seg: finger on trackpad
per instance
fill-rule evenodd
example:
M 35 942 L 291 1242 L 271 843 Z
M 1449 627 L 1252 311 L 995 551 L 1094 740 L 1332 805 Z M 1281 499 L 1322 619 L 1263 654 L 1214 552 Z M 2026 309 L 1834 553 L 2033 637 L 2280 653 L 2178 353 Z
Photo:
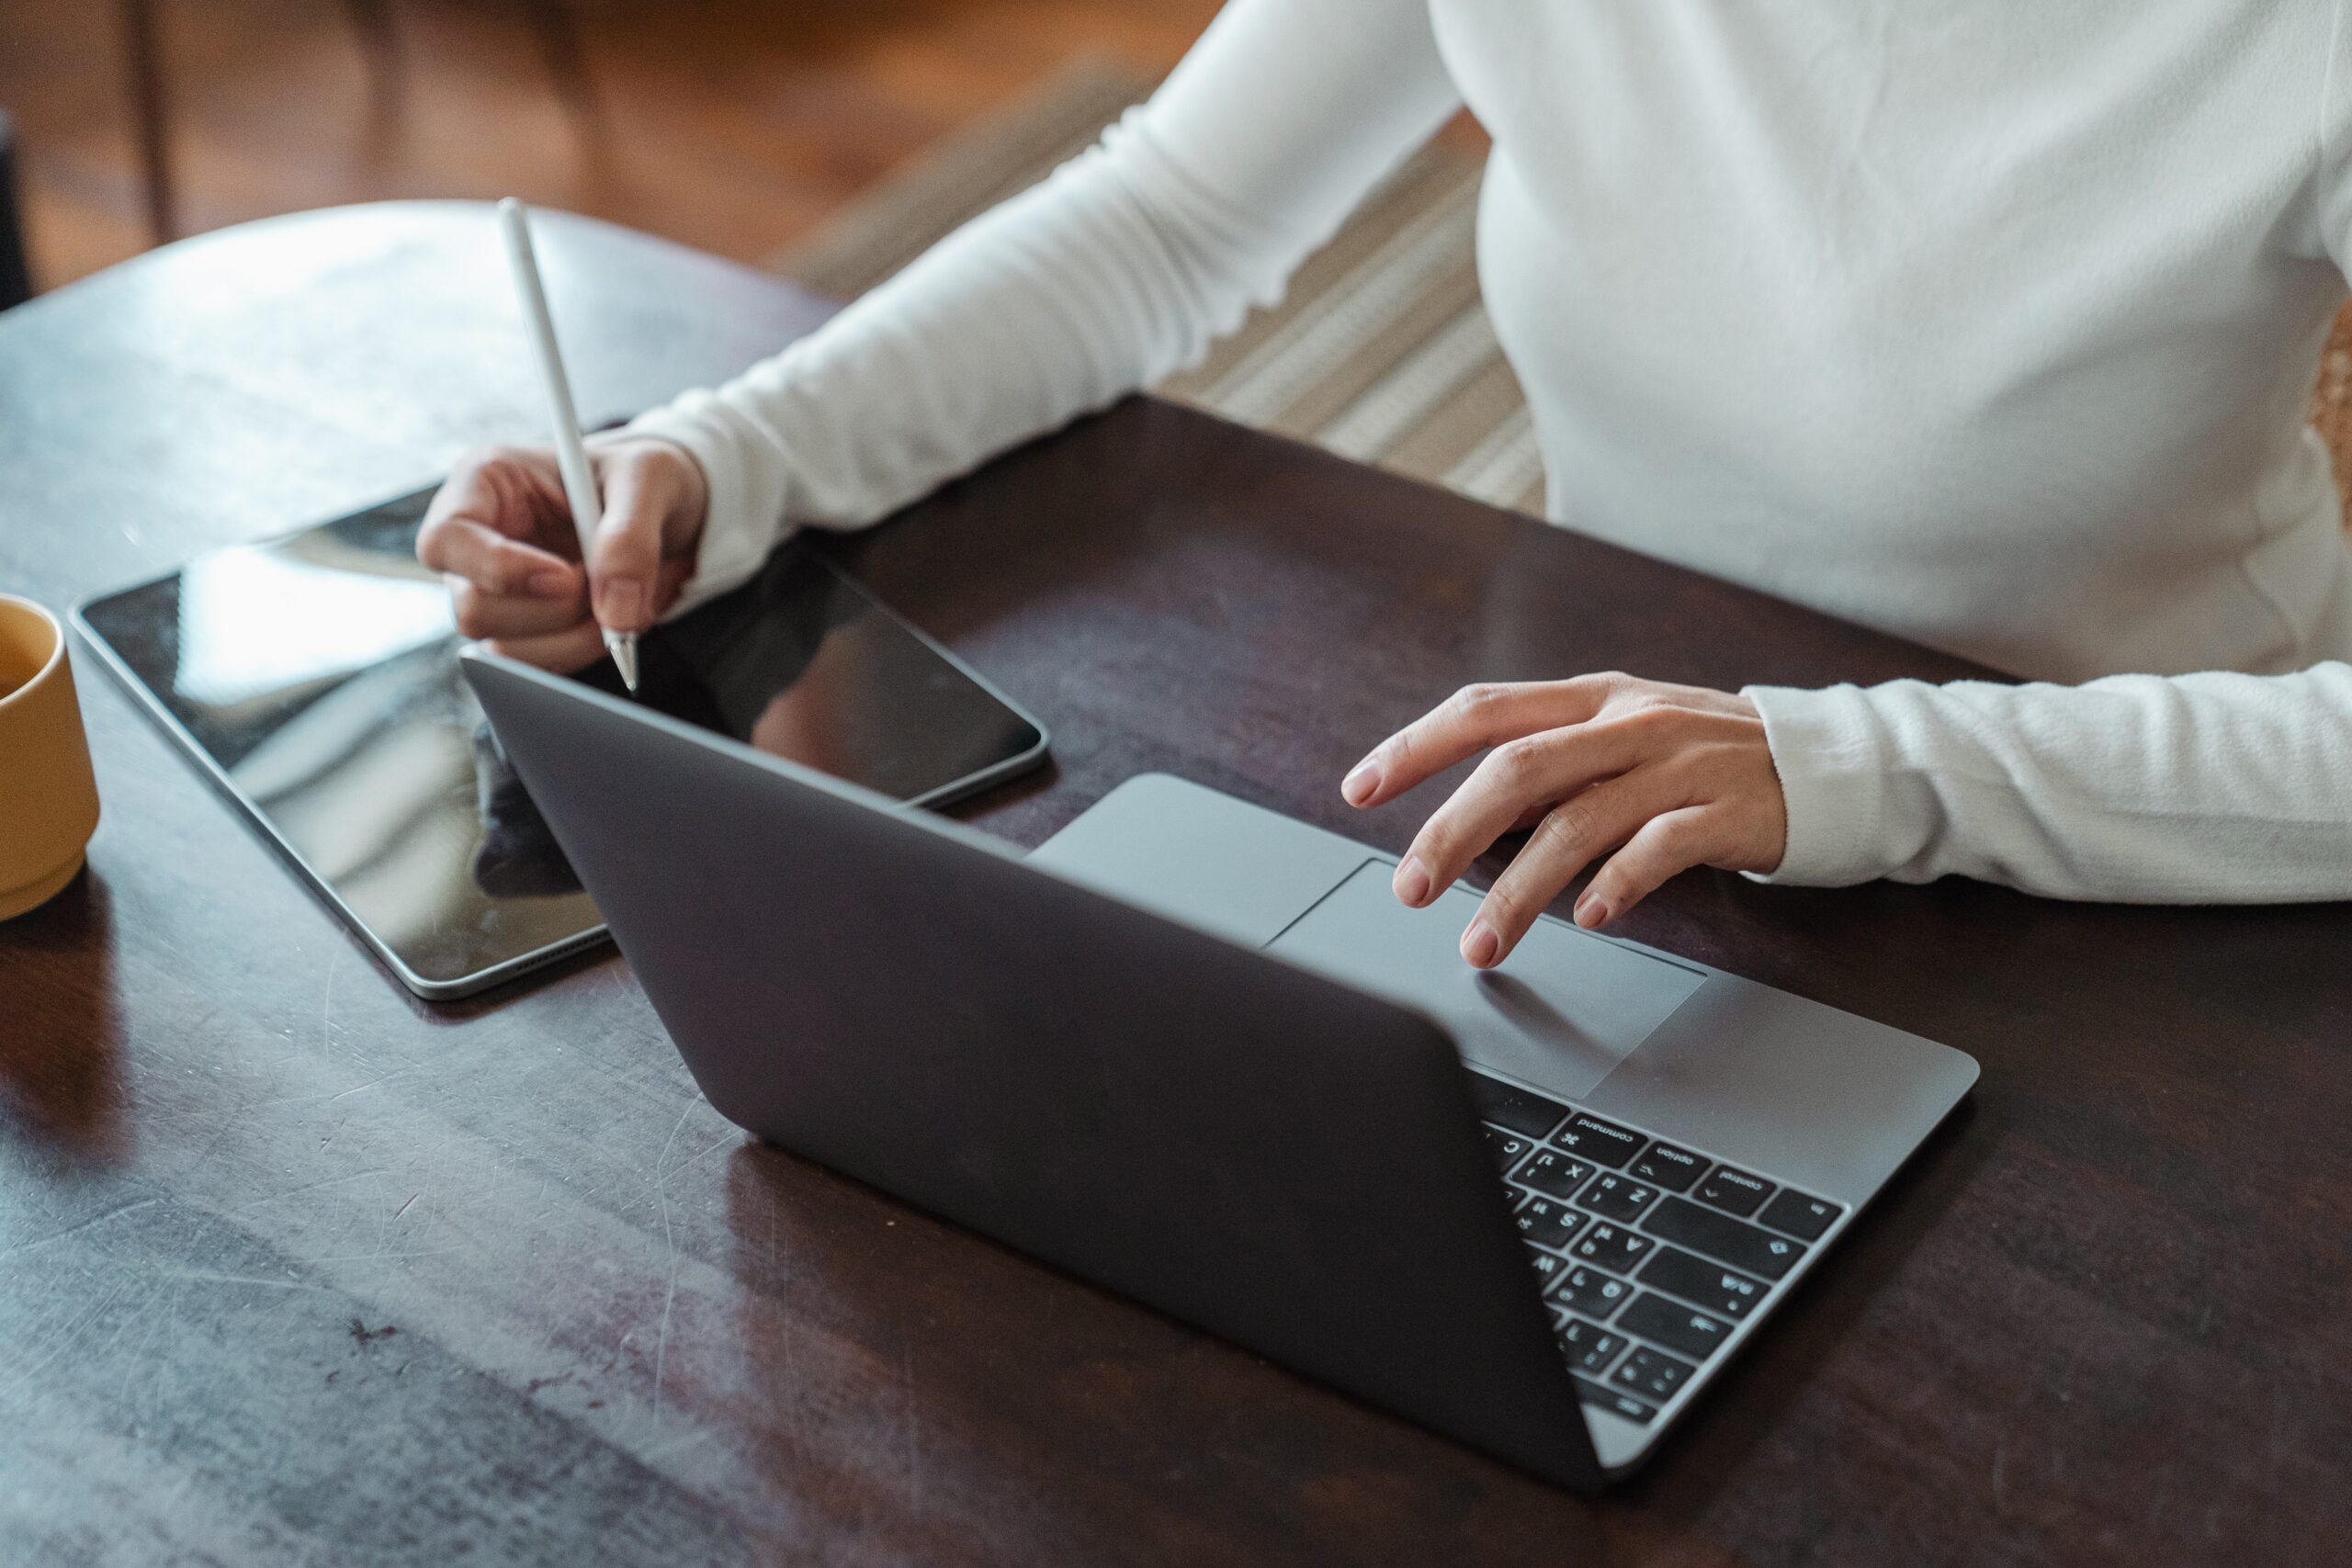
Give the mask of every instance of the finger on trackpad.
M 1359 987 L 1428 1010 L 1453 1033 L 1465 1058 L 1574 1099 L 1582 1097 L 1701 987 L 1704 973 L 1628 948 L 1549 918 L 1539 919 L 1507 960 L 1492 971 L 1475 970 L 1460 956 L 1459 939 L 1482 900 L 1458 886 L 1422 910 L 1408 908 L 1391 892 L 1392 863 L 1375 859 L 1366 863 L 1272 943 L 1267 950 Z

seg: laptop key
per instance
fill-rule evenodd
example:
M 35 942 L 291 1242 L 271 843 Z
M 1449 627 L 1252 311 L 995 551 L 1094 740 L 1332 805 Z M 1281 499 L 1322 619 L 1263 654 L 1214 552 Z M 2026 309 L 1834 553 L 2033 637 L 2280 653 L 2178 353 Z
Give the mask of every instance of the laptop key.
M 1664 1402 L 1695 1373 L 1696 1369 L 1654 1349 L 1638 1348 L 1611 1376 L 1610 1381 L 1646 1398 Z
M 1618 1326 L 1623 1331 L 1668 1348 L 1702 1363 L 1727 1340 L 1733 1329 L 1731 1324 L 1645 1291 L 1620 1315 Z
M 1483 1121 L 1538 1139 L 1558 1127 L 1568 1112 L 1566 1105 L 1477 1072 L 1469 1072 L 1472 1098 Z
M 1552 1142 L 1557 1146 L 1611 1169 L 1623 1168 L 1643 1147 L 1646 1140 L 1629 1130 L 1580 1112 L 1570 1117 L 1566 1126 L 1552 1134 Z
M 1841 1206 L 1785 1189 L 1768 1203 L 1758 1217 L 1760 1223 L 1807 1242 L 1816 1241 L 1843 1213 Z
M 1804 1246 L 1680 1197 L 1667 1196 L 1652 1208 L 1642 1224 L 1651 1235 L 1769 1280 L 1776 1280 L 1787 1274 L 1807 1249 Z
M 1775 1184 L 1742 1171 L 1727 1167 L 1719 1167 L 1700 1183 L 1693 1195 L 1703 1202 L 1742 1217 L 1751 1216 L 1773 1191 Z
M 1506 1173 L 1521 1159 L 1533 1145 L 1527 1137 L 1490 1125 L 1484 1125 L 1481 1130 L 1490 1153 L 1496 1160 L 1498 1168 Z
M 1628 1168 L 1630 1174 L 1666 1191 L 1684 1193 L 1707 1168 L 1710 1162 L 1704 1157 L 1677 1146 L 1661 1142 L 1654 1144 Z
M 1585 1188 L 1577 1201 L 1580 1206 L 1605 1219 L 1631 1223 L 1657 1197 L 1657 1190 L 1621 1175 L 1603 1172 Z
M 1604 1322 L 1634 1293 L 1633 1285 L 1589 1267 L 1563 1261 L 1549 1275 L 1555 1282 L 1551 1286 L 1553 1302 L 1596 1321 Z
M 1652 1241 L 1621 1225 L 1605 1222 L 1597 1222 L 1571 1249 L 1574 1256 L 1617 1272 L 1629 1273 L 1652 1248 Z
M 1566 1250 L 1586 1221 L 1586 1217 L 1558 1200 L 1536 1195 L 1521 1206 L 1514 1213 L 1514 1221 L 1525 1240 L 1536 1246 L 1555 1250 Z
M 1655 1407 L 1625 1392 L 1608 1388 L 1581 1377 L 1573 1379 L 1582 1402 L 1606 1409 L 1629 1420 L 1645 1425 L 1653 1420 L 1657 1413 Z
M 1736 1319 L 1744 1317 L 1764 1297 L 1769 1285 L 1671 1247 L 1662 1247 L 1639 1274 L 1641 1281 Z
M 1597 1377 L 1614 1360 L 1626 1343 L 1623 1336 L 1604 1330 L 1598 1325 L 1570 1315 L 1555 1332 L 1574 1371 Z
M 1592 1174 L 1594 1168 L 1589 1163 L 1550 1148 L 1539 1150 L 1512 1174 L 1517 1181 L 1539 1191 L 1564 1201 L 1569 1200 Z

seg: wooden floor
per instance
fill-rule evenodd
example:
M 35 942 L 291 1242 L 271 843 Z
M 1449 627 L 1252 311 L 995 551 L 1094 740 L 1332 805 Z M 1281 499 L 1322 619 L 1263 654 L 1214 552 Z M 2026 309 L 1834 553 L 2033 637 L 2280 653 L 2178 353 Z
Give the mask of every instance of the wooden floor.
M 588 113 L 567 110 L 520 0 L 390 0 L 397 52 L 376 67 L 343 0 L 155 0 L 170 89 L 184 231 L 197 231 L 281 211 L 390 197 L 514 195 L 617 220 L 745 261 L 770 254 L 914 152 L 1085 51 L 1104 53 L 1158 72 L 1172 64 L 1216 8 L 1216 0 L 574 0 L 595 97 Z M 11 0 L 0 6 L 0 105 L 17 117 L 35 279 L 49 288 L 131 255 L 150 244 L 114 0 Z

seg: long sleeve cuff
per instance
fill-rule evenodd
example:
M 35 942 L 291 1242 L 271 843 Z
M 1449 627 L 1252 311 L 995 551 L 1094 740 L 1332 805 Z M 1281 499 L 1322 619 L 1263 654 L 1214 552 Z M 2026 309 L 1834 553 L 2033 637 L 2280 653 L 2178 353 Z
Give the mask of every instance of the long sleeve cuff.
M 1747 874 L 1758 882 L 1804 886 L 1845 886 L 1873 879 L 1889 870 L 1889 768 L 1873 714 L 1862 691 L 1849 684 L 1817 690 L 1750 685 L 1741 692 L 1758 710 L 1783 791 L 1787 818 L 1787 844 L 1780 865 L 1770 874 Z
M 696 547 L 695 569 L 667 616 L 673 617 L 742 583 L 752 577 L 788 529 L 780 519 L 765 514 L 752 495 L 752 466 L 738 446 L 747 434 L 731 427 L 724 406 L 711 391 L 688 391 L 671 403 L 641 414 L 626 427 L 625 434 L 666 440 L 686 451 L 703 471 L 707 499 L 704 526 Z
M 1919 883 L 1954 873 L 2051 896 L 2154 902 L 2264 902 L 2352 897 L 2352 666 L 2330 661 L 2279 677 L 2223 672 L 2109 676 L 2080 686 L 1896 681 L 1865 690 L 1845 685 L 1819 691 L 1751 687 L 1787 800 L 1788 845 L 1770 882 L 1839 886 L 1878 876 Z

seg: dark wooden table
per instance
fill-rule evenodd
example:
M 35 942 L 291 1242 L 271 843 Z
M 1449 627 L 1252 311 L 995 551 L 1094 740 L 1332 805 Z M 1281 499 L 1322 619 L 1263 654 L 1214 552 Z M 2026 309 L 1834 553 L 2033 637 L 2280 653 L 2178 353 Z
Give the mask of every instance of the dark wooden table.
M 2352 908 L 2191 911 L 2064 907 L 1973 885 L 1806 893 L 1687 875 L 1632 918 L 1632 935 L 1967 1049 L 1984 1064 L 1979 1091 L 1643 1478 L 1603 1500 L 1569 1496 L 741 1137 L 700 1101 L 624 965 L 609 953 L 459 1008 L 424 1007 L 392 985 L 85 658 L 79 669 L 107 811 L 85 880 L 0 935 L 0 1562 L 910 1562 L 2303 1563 L 2352 1562 Z M 1433 791 L 1362 819 L 1340 805 L 1335 781 L 1369 742 L 1464 680 L 1619 668 L 1719 685 L 1952 674 L 1953 661 L 1550 528 L 1165 405 L 1140 400 L 1002 460 L 841 552 L 899 606 L 1022 696 L 1056 731 L 1055 769 L 975 804 L 987 828 L 1033 844 L 1133 772 L 1165 768 L 1397 849 Z M 534 408 L 485 212 L 438 204 L 361 209 L 258 224 L 161 252 L 0 317 L 0 585 L 55 603 L 428 480 L 463 445 L 532 434 Z M 816 322 L 823 307 L 773 280 L 622 231 L 567 221 L 542 241 L 585 411 L 616 413 L 734 369 Z

